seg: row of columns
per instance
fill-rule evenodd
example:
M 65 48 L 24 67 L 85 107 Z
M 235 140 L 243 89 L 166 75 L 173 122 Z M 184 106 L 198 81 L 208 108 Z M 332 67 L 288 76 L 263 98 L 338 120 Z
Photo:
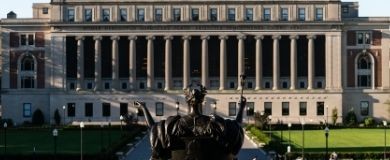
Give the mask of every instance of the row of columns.
M 297 75 L 297 43 L 298 35 L 290 35 L 290 78 L 290 89 L 292 90 L 296 89 Z M 172 90 L 172 64 L 172 50 L 172 36 L 165 36 L 165 90 Z M 154 36 L 147 36 L 147 81 L 146 85 L 147 89 L 153 89 L 154 79 Z M 224 35 L 219 37 L 220 41 L 220 75 L 219 79 L 220 83 L 219 90 L 225 90 L 227 70 L 227 50 L 226 41 L 229 36 Z M 210 37 L 204 34 L 201 38 L 201 53 L 201 83 L 207 87 L 209 86 L 208 65 L 208 41 Z M 119 36 L 111 36 L 112 44 L 112 89 L 119 89 L 119 61 L 118 44 Z M 190 44 L 191 36 L 183 36 L 183 89 L 186 89 L 190 82 Z M 256 66 L 255 89 L 260 91 L 262 82 L 262 41 L 265 36 L 259 35 L 255 36 L 256 44 L 255 49 Z M 279 90 L 279 85 L 280 64 L 279 57 L 279 41 L 281 38 L 280 34 L 272 36 L 273 42 L 273 90 Z M 83 88 L 82 84 L 84 84 L 84 71 L 82 66 L 84 66 L 84 41 L 84 37 L 76 37 L 77 43 L 77 88 Z M 93 38 L 95 42 L 95 79 L 95 90 L 101 90 L 102 83 L 101 76 L 101 36 L 95 36 Z M 136 81 L 136 36 L 129 36 L 129 83 L 133 85 Z M 313 35 L 308 35 L 308 84 L 307 89 L 313 89 L 314 71 L 314 41 L 316 37 Z M 238 84 L 241 83 L 240 75 L 245 74 L 245 43 L 246 35 L 238 35 L 238 67 L 237 79 Z M 238 85 L 237 89 L 241 89 L 240 85 Z

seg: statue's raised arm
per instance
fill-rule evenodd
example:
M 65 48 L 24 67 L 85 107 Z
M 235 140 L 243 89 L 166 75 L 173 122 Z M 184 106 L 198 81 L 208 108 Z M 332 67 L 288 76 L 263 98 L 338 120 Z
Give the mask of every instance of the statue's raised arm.
M 245 87 L 245 82 L 246 76 L 244 75 L 240 75 L 241 83 L 240 82 L 241 87 L 241 91 L 240 102 L 238 113 L 236 117 L 236 121 L 241 124 L 243 120 L 243 114 L 246 104 L 246 99 L 243 95 L 243 91 Z
M 144 114 L 145 118 L 146 121 L 149 128 L 153 127 L 155 124 L 155 123 L 149 111 L 146 107 L 144 102 L 136 101 L 135 100 L 134 104 L 139 106 L 142 110 Z

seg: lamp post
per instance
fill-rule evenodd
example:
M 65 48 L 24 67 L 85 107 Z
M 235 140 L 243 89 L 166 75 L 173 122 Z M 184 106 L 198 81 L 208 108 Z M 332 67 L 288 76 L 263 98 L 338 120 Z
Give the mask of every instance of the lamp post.
M 66 123 L 65 120 L 65 118 L 66 114 L 65 116 L 66 112 L 66 106 L 64 105 L 62 106 L 63 112 L 63 123 L 64 127 Z
M 104 126 L 103 122 L 101 122 L 100 127 L 100 141 L 101 151 L 103 151 L 103 130 Z
M 210 105 L 212 106 L 214 115 L 216 114 L 217 104 L 216 100 L 215 102 Z
M 271 141 L 272 139 L 271 131 L 272 133 L 271 128 L 272 115 L 270 115 L 268 116 L 269 128 L 269 137 Z
M 136 122 L 138 125 L 138 117 L 139 111 L 140 110 L 136 109 Z
M 292 125 L 290 121 L 288 124 L 289 138 L 288 151 L 289 152 L 291 152 L 291 147 L 290 149 L 291 145 L 291 131 L 290 130 Z
M 301 152 L 302 156 L 302 159 L 304 159 L 304 147 L 305 149 L 304 144 L 305 146 L 304 141 L 304 128 L 305 122 L 302 118 L 301 122 L 302 130 L 302 152 L 301 150 L 302 154 Z
M 4 130 L 4 157 L 6 155 L 7 143 L 7 136 L 6 138 L 7 134 L 7 126 L 8 128 L 7 122 L 4 122 L 4 126 L 3 124 Z
M 384 129 L 384 159 L 386 160 L 386 149 L 387 143 L 386 142 L 387 138 L 386 135 L 387 121 L 383 121 Z
M 121 134 L 123 134 L 122 121 L 123 123 L 124 118 L 121 114 L 119 118 L 120 120 L 120 124 Z
M 56 160 L 57 148 L 57 142 L 58 130 L 56 129 L 55 128 L 52 132 L 52 133 L 54 140 L 54 152 L 55 158 Z
M 80 122 L 80 159 L 83 160 L 83 139 L 82 130 L 84 127 L 84 123 L 82 122 Z
M 325 157 L 324 159 L 327 159 L 328 155 L 328 142 L 329 130 L 328 126 L 326 126 L 325 131 L 326 144 L 326 148 L 325 152 L 326 150 Z
M 249 110 L 250 110 L 249 106 L 246 107 L 247 113 L 246 111 L 247 118 L 247 122 L 249 125 L 249 117 L 250 119 L 249 114 Z
M 280 124 L 281 134 L 280 139 L 281 137 L 281 144 L 283 144 L 283 120 L 280 120 Z
M 179 104 L 181 104 L 177 101 L 176 100 L 175 106 L 177 114 L 175 115 L 179 115 Z

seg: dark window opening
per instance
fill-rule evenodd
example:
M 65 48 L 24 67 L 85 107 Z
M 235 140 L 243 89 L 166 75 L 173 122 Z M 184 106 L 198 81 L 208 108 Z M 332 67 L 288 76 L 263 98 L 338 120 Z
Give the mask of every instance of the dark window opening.
M 110 103 L 103 103 L 102 106 L 102 113 L 103 117 L 109 117 L 111 114 L 111 107 Z
M 93 103 L 85 103 L 85 116 L 88 117 L 92 117 L 93 115 Z
M 68 117 L 75 117 L 75 113 L 76 109 L 75 107 L 75 103 L 68 103 L 67 106 L 67 113 Z

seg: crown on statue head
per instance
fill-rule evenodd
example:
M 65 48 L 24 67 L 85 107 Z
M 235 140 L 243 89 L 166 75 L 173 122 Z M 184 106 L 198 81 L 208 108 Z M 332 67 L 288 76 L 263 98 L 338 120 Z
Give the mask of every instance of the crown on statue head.
M 207 93 L 207 91 L 205 87 L 199 83 L 193 84 L 192 82 L 184 91 L 185 97 L 188 104 L 195 103 L 202 103 L 204 100 L 204 98 Z

